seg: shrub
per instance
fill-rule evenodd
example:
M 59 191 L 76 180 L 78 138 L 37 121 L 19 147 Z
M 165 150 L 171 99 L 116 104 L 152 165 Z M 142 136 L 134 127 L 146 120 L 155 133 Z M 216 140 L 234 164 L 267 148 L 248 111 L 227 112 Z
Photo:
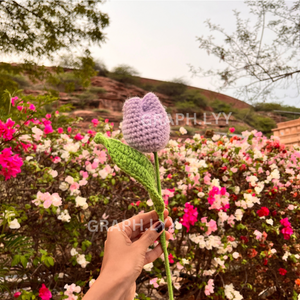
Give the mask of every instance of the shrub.
M 113 69 L 108 75 L 108 77 L 115 80 L 120 82 L 124 84 L 133 84 L 138 80 L 133 76 L 135 76 L 139 75 L 138 71 L 136 71 L 133 67 L 123 64 L 121 64 Z
M 95 63 L 94 70 L 97 71 L 97 76 L 107 77 L 109 73 L 109 72 L 106 66 L 102 61 L 98 60 L 96 60 Z
M 300 148 L 287 150 L 275 137 L 268 139 L 258 131 L 243 132 L 243 138 L 214 135 L 210 140 L 197 134 L 191 139 L 170 140 L 167 148 L 159 153 L 162 181 L 162 195 L 176 226 L 168 231 L 175 233 L 169 247 L 176 299 L 186 299 L 212 297 L 216 299 L 259 299 L 258 294 L 271 286 L 275 299 L 296 299 L 299 293 L 298 285 L 300 261 L 299 248 L 299 206 Z M 42 284 L 49 288 L 57 299 L 63 299 L 64 285 L 75 283 L 86 293 L 90 279 L 97 277 L 101 268 L 106 231 L 99 231 L 99 220 L 107 219 L 109 225 L 114 220 L 121 220 L 139 212 L 154 209 L 144 189 L 114 165 L 103 147 L 92 142 L 96 130 L 122 140 L 122 134 L 106 121 L 92 120 L 91 128 L 86 132 L 75 130 L 75 123 L 58 124 L 60 115 L 52 114 L 38 120 L 25 100 L 21 112 L 15 108 L 21 104 L 18 99 L 10 112 L 15 116 L 20 115 L 21 121 L 1 120 L 0 173 L 1 228 L 0 245 L 1 260 L 0 271 L 3 279 L 13 275 L 15 280 L 2 280 L 2 297 L 8 295 L 12 299 L 14 291 L 21 291 L 23 296 L 36 297 Z M 161 272 L 163 261 L 159 258 L 152 264 L 146 266 L 137 281 L 138 299 L 144 299 L 158 293 L 166 299 L 166 283 Z M 158 285 L 154 288 L 150 281 L 157 278 Z M 153 155 L 147 155 L 152 162 Z
M 187 90 L 182 94 L 178 96 L 174 97 L 176 104 L 175 102 L 176 107 L 186 107 L 186 108 L 190 107 L 190 110 L 186 112 L 194 112 L 201 111 L 201 109 L 205 109 L 207 106 L 207 101 L 206 97 L 196 90 L 188 89 L 190 90 Z
M 225 102 L 216 99 L 210 103 L 210 106 L 213 108 L 214 112 L 223 112 L 227 114 L 231 112 L 235 111 L 233 107 L 229 104 Z
M 164 82 L 156 86 L 156 91 L 160 93 L 164 94 L 171 97 L 175 97 L 181 95 L 186 91 L 187 87 L 185 81 L 181 79 L 175 79 L 173 80 L 168 82 Z

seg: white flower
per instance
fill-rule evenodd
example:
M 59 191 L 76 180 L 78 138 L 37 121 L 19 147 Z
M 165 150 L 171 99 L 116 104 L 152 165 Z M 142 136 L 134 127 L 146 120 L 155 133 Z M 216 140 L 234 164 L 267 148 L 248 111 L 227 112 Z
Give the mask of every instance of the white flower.
M 238 186 L 237 185 L 234 189 L 234 193 L 237 194 L 240 192 L 240 187 Z
M 212 137 L 213 142 L 214 141 L 215 141 L 219 140 L 221 136 L 216 134 Z
M 59 214 L 57 218 L 62 221 L 65 222 L 70 222 L 71 218 L 68 212 L 68 210 L 65 210 Z
M 273 225 L 273 220 L 271 219 L 267 219 L 266 222 L 267 224 L 272 225 Z
M 95 280 L 96 279 L 92 279 L 89 283 L 89 285 L 90 289 L 93 284 L 94 284 Z
M 63 278 L 64 277 L 64 273 L 59 273 L 58 276 L 58 278 Z
M 241 209 L 237 209 L 235 213 L 235 216 L 237 221 L 241 221 L 243 216 L 243 211 Z
M 20 228 L 20 225 L 17 219 L 16 218 L 10 222 L 9 223 L 9 227 L 12 229 L 16 229 Z
M 236 259 L 240 256 L 238 252 L 234 252 L 232 255 L 234 259 Z
M 80 207 L 79 206 L 83 208 L 84 209 L 85 209 L 89 206 L 88 205 L 86 202 L 87 199 L 83 197 L 78 196 L 75 198 L 76 206 L 76 207 Z
M 152 262 L 147 264 L 143 267 L 144 269 L 145 270 L 148 272 L 150 272 L 151 271 L 153 267 L 153 263 Z
M 177 221 L 175 221 L 175 229 L 180 230 L 182 229 L 182 224 Z
M 75 248 L 72 248 L 70 252 L 72 257 L 73 256 L 74 256 L 78 254 L 78 253 Z
M 189 260 L 188 260 L 184 258 L 182 260 L 183 265 L 184 264 L 189 264 Z
M 51 170 L 48 171 L 48 172 L 53 178 L 57 177 L 58 173 L 56 170 L 51 169 Z
M 181 126 L 179 130 L 182 135 L 187 134 L 187 130 L 183 127 L 182 128 Z
M 86 261 L 85 256 L 84 254 L 79 254 L 81 255 L 78 255 L 76 259 L 77 263 L 81 265 L 82 269 L 83 267 L 84 269 L 89 262 Z
M 200 198 L 202 198 L 205 194 L 206 193 L 200 192 L 196 195 Z
M 27 156 L 26 159 L 26 161 L 29 161 L 34 158 L 31 156 Z
M 59 189 L 63 190 L 61 191 L 66 191 L 69 187 L 69 186 L 66 182 L 62 182 L 59 186 Z
M 149 200 L 146 201 L 148 202 L 146 202 L 148 206 L 153 206 L 153 202 L 150 198 Z
M 67 176 L 65 179 L 65 181 L 71 185 L 74 183 L 74 178 L 71 176 Z

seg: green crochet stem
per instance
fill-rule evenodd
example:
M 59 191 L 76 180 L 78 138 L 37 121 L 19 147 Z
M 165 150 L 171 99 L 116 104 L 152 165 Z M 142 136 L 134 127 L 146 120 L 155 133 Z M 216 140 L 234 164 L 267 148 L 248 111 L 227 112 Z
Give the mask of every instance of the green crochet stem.
M 168 289 L 169 296 L 169 300 L 173 300 L 173 294 L 172 281 L 168 256 L 168 252 L 166 242 L 166 235 L 164 230 L 163 232 L 160 236 L 160 240 L 164 255 L 164 259 L 166 272 Z M 159 164 L 157 152 L 154 152 L 155 164 L 157 187 L 158 194 L 161 196 L 161 186 L 159 168 Z M 158 214 L 159 218 L 163 223 L 164 221 L 164 213 L 159 212 Z
M 164 211 L 165 207 L 161 192 L 161 188 L 158 157 L 156 152 L 154 152 L 155 162 L 155 171 L 153 165 L 144 154 L 129 146 L 124 144 L 120 141 L 115 139 L 109 138 L 100 133 L 97 133 L 94 139 L 95 143 L 100 144 L 106 147 L 109 155 L 116 165 L 122 170 L 143 185 L 148 192 L 153 202 L 155 210 L 157 213 L 160 220 L 164 223 Z M 160 240 L 164 255 L 169 296 L 169 300 L 174 300 L 173 295 L 171 274 L 170 270 L 167 247 L 166 244 L 166 237 L 164 230 L 160 236 Z

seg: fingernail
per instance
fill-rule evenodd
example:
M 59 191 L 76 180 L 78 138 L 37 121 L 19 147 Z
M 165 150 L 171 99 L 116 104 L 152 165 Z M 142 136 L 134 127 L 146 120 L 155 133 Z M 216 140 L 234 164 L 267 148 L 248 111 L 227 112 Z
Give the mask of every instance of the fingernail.
M 165 226 L 164 222 L 162 222 L 160 221 L 155 227 L 155 231 L 158 233 L 162 232 L 162 230 L 163 230 Z

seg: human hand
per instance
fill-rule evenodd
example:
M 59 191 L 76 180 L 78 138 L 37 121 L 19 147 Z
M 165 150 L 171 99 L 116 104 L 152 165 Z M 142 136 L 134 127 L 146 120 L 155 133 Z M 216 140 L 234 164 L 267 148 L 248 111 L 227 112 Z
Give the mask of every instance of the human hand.
M 105 245 L 103 262 L 100 275 L 82 300 L 132 300 L 135 294 L 136 286 L 135 282 L 142 270 L 143 266 L 157 259 L 163 252 L 160 243 L 151 250 L 147 249 L 158 239 L 164 228 L 172 226 L 172 220 L 168 215 L 168 210 L 164 211 L 165 224 L 159 221 L 157 213 L 154 211 L 147 213 L 137 215 L 116 225 L 109 228 Z M 170 239 L 171 235 L 169 232 L 166 232 L 166 241 Z

